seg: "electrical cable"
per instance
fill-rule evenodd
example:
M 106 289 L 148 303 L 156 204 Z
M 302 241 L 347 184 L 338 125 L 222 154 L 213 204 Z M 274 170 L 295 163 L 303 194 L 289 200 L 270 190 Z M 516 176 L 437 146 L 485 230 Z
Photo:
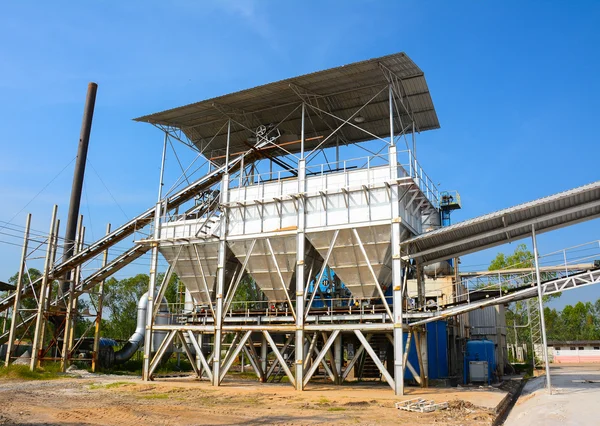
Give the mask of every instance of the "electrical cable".
M 69 163 L 64 166 L 42 189 L 13 216 L 7 223 L 11 224 L 14 219 L 24 210 L 41 194 L 68 168 L 71 164 L 77 158 L 75 157 L 69 161 Z M 4 228 L 6 225 L 0 226 L 0 230 Z

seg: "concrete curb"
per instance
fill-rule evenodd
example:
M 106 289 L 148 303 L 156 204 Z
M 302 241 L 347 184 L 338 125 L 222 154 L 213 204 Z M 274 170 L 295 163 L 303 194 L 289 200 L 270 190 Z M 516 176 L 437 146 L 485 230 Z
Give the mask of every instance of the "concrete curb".
M 498 426 L 502 425 L 508 416 L 508 415 L 520 396 L 524 388 L 529 381 L 524 379 L 523 379 L 518 387 L 514 393 L 508 393 L 498 405 L 495 410 L 496 416 L 491 426 Z

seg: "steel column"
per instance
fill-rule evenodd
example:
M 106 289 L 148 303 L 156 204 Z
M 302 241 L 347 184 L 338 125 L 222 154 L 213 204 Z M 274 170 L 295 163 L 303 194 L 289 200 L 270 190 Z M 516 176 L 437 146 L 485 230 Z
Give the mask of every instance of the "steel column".
M 403 300 L 402 287 L 402 269 L 401 250 L 400 246 L 401 242 L 401 222 L 399 200 L 399 188 L 397 183 L 390 184 L 390 202 L 392 210 L 391 238 L 392 256 L 393 319 L 394 327 L 393 331 L 394 363 L 394 391 L 396 395 L 404 395 L 403 340 L 403 321 L 402 304 Z M 389 149 L 390 167 L 392 176 L 398 176 L 397 155 L 397 150 L 394 141 L 393 106 L 393 96 L 392 87 L 390 84 L 389 93 L 390 133 L 390 145 Z
M 537 288 L 541 327 L 543 346 L 543 351 L 546 374 L 546 388 L 551 394 L 551 380 L 547 346 L 546 331 L 544 313 L 543 299 L 540 273 L 539 266 L 539 254 L 537 246 L 537 240 L 536 236 L 535 225 L 532 225 L 532 238 L 534 254 L 535 273 L 536 273 Z M 533 356 L 535 356 L 534 352 Z
M 158 241 L 160 237 L 160 226 L 162 211 L 162 192 L 168 137 L 168 134 L 165 132 L 160 173 L 157 202 L 155 207 L 154 220 L 154 229 L 151 255 L 148 292 L 147 294 L 148 300 L 146 315 L 146 327 L 144 343 L 144 354 L 142 378 L 145 382 L 151 380 L 151 367 L 152 339 L 152 334 L 154 306 L 154 302 L 156 286 L 158 262 L 159 251 L 158 246 Z
M 305 131 L 305 103 L 302 103 L 301 134 L 301 146 L 300 159 L 298 163 L 298 215 L 296 243 L 296 251 L 297 255 L 296 268 L 296 322 L 295 345 L 295 364 L 296 390 L 302 391 L 305 383 L 302 379 L 304 375 L 304 367 L 303 363 L 304 353 L 304 325 L 305 317 L 304 313 L 305 299 L 305 223 L 305 200 L 304 195 L 306 191 L 306 161 L 304 157 Z
M 262 379 L 261 377 L 261 382 L 265 382 L 268 377 L 267 374 L 268 362 L 267 358 L 268 350 L 268 344 L 266 339 L 263 334 L 261 338 L 261 355 L 260 359 L 261 363 L 261 368 L 264 373 Z
M 223 313 L 224 302 L 223 295 L 225 286 L 226 244 L 228 220 L 228 210 L 227 206 L 229 199 L 228 193 L 229 187 L 229 163 L 230 149 L 231 127 L 231 121 L 229 119 L 227 129 L 227 139 L 225 163 L 225 168 L 226 172 L 223 175 L 221 183 L 220 204 L 224 208 L 220 217 L 220 236 L 218 254 L 216 301 L 214 344 L 213 373 L 213 386 L 220 386 L 220 366 L 222 335 Z
M 337 380 L 336 384 L 342 384 L 342 374 L 343 354 L 342 339 L 342 335 L 338 334 L 335 339 L 334 346 L 335 369 L 337 372 L 336 376 Z

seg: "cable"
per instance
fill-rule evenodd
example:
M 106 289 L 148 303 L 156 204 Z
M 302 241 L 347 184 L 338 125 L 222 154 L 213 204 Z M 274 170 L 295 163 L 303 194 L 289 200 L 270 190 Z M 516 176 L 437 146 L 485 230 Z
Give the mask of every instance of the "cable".
M 88 159 L 88 164 L 89 162 L 90 166 L 96 175 L 115 203 L 128 221 L 130 218 L 125 212 L 114 196 L 97 171 L 90 161 Z
M 75 156 L 69 163 L 65 166 L 37 193 L 30 201 L 26 203 L 24 207 L 19 210 L 19 211 L 6 223 L 11 224 L 14 219 L 33 202 L 36 198 L 54 182 L 73 162 L 76 158 Z M 4 228 L 6 225 L 2 226 L 0 226 L 0 230 Z

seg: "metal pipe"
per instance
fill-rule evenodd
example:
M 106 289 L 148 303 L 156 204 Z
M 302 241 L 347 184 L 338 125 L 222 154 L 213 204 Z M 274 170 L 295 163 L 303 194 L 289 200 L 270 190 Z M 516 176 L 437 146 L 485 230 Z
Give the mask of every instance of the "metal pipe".
M 535 225 L 532 225 L 532 238 L 534 254 L 534 259 L 536 275 L 538 300 L 543 344 L 543 351 L 546 374 L 546 387 L 549 393 L 551 393 L 551 382 L 550 369 L 549 365 L 547 344 L 545 323 L 542 291 L 541 284 L 541 279 L 539 267 L 539 254 L 537 246 L 537 240 L 536 236 Z
M 131 358 L 139 348 L 140 346 L 144 345 L 146 327 L 148 314 L 149 300 L 148 293 L 144 293 L 139 299 L 137 309 L 137 324 L 134 332 L 122 349 L 116 352 L 114 360 L 116 364 L 122 364 Z M 169 325 L 169 311 L 167 299 L 163 297 L 159 305 L 160 306 L 156 320 L 158 325 Z M 157 331 L 153 333 L 153 342 L 149 344 L 147 349 L 156 350 L 160 345 L 168 333 L 164 331 Z
M 80 205 L 82 191 L 91 129 L 96 97 L 97 87 L 96 83 L 90 82 L 88 86 L 87 94 L 80 135 L 77 155 L 73 178 L 69 208 L 67 218 L 63 254 L 63 262 L 68 260 L 73 254 L 75 246 L 75 241 Z M 63 293 L 67 292 L 69 288 L 69 281 L 71 278 L 71 273 L 67 272 L 61 286 Z

